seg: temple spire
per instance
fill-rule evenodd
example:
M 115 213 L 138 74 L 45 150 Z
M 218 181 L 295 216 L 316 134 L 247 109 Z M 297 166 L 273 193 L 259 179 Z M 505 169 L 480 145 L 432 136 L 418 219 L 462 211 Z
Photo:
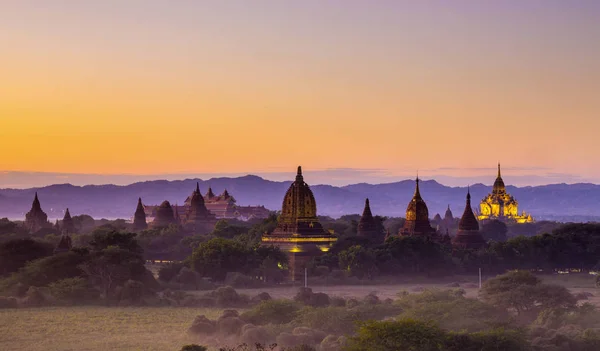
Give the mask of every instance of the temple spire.
M 370 203 L 368 198 L 366 198 L 365 203 L 364 211 L 363 212 L 363 216 L 367 215 L 372 217 L 372 213 L 370 207 Z
M 498 173 L 497 177 L 500 178 L 501 178 L 501 174 L 500 163 L 498 163 Z
M 420 193 L 419 182 L 420 181 L 418 176 L 417 174 L 416 183 L 416 187 L 414 197 L 418 197 L 419 198 L 421 197 Z
M 301 166 L 298 166 L 297 170 L 296 181 L 301 182 L 303 182 L 303 178 Z
M 199 186 L 199 182 L 197 182 L 196 190 L 195 190 L 199 195 L 200 193 Z

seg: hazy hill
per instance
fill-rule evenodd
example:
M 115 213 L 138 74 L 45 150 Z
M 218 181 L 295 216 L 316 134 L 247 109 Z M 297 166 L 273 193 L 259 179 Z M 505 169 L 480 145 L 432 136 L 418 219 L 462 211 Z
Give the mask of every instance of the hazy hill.
M 38 192 L 43 208 L 51 218 L 62 218 L 64 209 L 68 207 L 72 215 L 85 213 L 97 218 L 130 218 L 135 210 L 137 198 L 142 197 L 144 204 L 158 204 L 164 200 L 181 204 L 194 188 L 197 180 L 200 184 L 201 191 L 205 193 L 210 185 L 215 193 L 219 194 L 226 188 L 237 200 L 239 205 L 263 205 L 272 210 L 280 209 L 283 196 L 291 182 L 274 182 L 252 175 L 235 178 L 216 178 L 204 181 L 193 179 L 177 181 L 152 181 L 136 183 L 127 186 L 105 185 L 75 186 L 68 184 L 62 184 L 30 189 L 0 189 L 0 216 L 20 220 L 30 208 L 34 193 Z M 405 209 L 414 192 L 414 180 L 404 180 L 395 183 L 379 184 L 357 184 L 340 187 L 325 185 L 315 185 L 311 187 L 316 197 L 319 214 L 337 217 L 346 214 L 362 212 L 365 197 L 370 197 L 372 210 L 376 214 L 390 216 L 404 216 Z M 600 218 L 600 186 L 592 184 L 555 184 L 543 186 L 517 188 L 508 185 L 507 190 L 519 200 L 520 207 L 538 218 L 551 218 L 561 220 L 588 220 Z M 448 204 L 456 217 L 464 211 L 466 188 L 445 186 L 433 180 L 421 181 L 421 194 L 428 204 L 431 218 L 438 212 L 443 216 Z M 490 185 L 477 184 L 470 187 L 474 206 L 491 190 Z

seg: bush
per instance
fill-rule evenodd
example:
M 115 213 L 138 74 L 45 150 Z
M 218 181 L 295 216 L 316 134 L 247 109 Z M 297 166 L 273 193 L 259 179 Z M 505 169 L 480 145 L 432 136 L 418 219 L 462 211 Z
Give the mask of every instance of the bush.
M 24 305 L 32 307 L 37 307 L 45 305 L 47 303 L 47 299 L 46 297 L 38 287 L 32 286 L 28 289 L 28 290 L 25 297 L 24 302 L 23 300 Z
M 240 335 L 242 327 L 246 324 L 243 320 L 236 316 L 223 316 L 218 319 L 216 324 L 218 332 L 223 335 L 227 336 L 232 335 Z
M 123 286 L 121 290 L 120 299 L 122 301 L 126 301 L 130 303 L 135 304 L 140 303 L 144 295 L 144 291 L 145 289 L 144 284 L 139 281 L 132 280 L 128 280 Z
M 262 281 L 254 279 L 250 276 L 237 272 L 228 272 L 225 278 L 224 283 L 235 288 L 252 288 L 259 287 L 264 285 Z
M 209 335 L 214 333 L 216 329 L 216 323 L 210 320 L 204 315 L 198 315 L 194 320 L 192 326 L 187 330 L 191 333 L 198 334 L 204 334 Z
M 341 297 L 333 296 L 334 297 L 330 297 L 330 305 L 336 307 L 345 307 L 346 305 L 346 301 L 345 299 Z
M 169 282 L 176 277 L 184 266 L 184 264 L 180 262 L 171 262 L 173 263 L 168 263 L 160 268 L 158 272 L 158 276 L 159 280 L 166 282 Z
M 251 301 L 255 303 L 261 303 L 259 302 L 265 301 L 272 300 L 272 297 L 266 292 L 261 292 L 252 298 Z
M 195 344 L 189 344 L 191 345 L 186 345 L 182 347 L 180 351 L 207 351 L 208 349 L 207 347 Z
M 381 302 L 379 298 L 376 294 L 375 292 L 372 292 L 365 296 L 364 301 L 365 304 L 372 305 L 380 304 Z
M 280 324 L 290 323 L 295 317 L 299 309 L 298 303 L 288 300 L 267 300 L 269 301 L 264 301 L 254 307 L 250 310 L 242 314 L 241 318 L 249 323 L 260 325 L 264 325 L 269 323 Z
M 48 286 L 51 295 L 55 298 L 60 301 L 72 303 L 80 303 L 88 301 L 98 297 L 98 295 L 96 291 L 90 288 L 87 279 L 79 277 L 67 278 L 52 283 Z
M 16 298 L 12 297 L 8 297 L 0 296 L 0 309 L 13 308 L 17 308 L 18 306 L 18 302 Z
M 267 329 L 261 326 L 256 326 L 252 324 L 247 324 L 242 327 L 240 339 L 241 342 L 251 345 L 254 345 L 260 343 L 267 343 L 271 338 L 270 334 Z
M 330 304 L 330 300 L 328 295 L 324 293 L 313 293 L 310 297 L 309 304 L 310 306 L 317 307 L 324 307 L 329 305 Z
M 208 297 L 214 298 L 217 306 L 222 307 L 244 307 L 249 303 L 250 299 L 245 295 L 241 295 L 236 292 L 233 288 L 229 286 L 220 287 L 216 290 L 205 295 Z

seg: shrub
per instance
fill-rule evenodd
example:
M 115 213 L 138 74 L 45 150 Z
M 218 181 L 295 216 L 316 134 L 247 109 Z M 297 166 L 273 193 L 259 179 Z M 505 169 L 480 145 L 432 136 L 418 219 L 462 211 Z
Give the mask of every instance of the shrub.
M 134 304 L 139 303 L 144 295 L 144 284 L 139 281 L 132 280 L 128 280 L 123 286 L 121 290 L 120 299 L 122 301 L 127 301 Z
M 294 301 L 301 303 L 306 305 L 310 303 L 310 299 L 312 295 L 312 288 L 300 287 L 297 293 L 294 298 Z
M 330 305 L 336 307 L 345 307 L 346 305 L 346 301 L 345 299 L 341 297 L 333 296 L 334 297 L 330 297 Z
M 194 320 L 192 326 L 187 330 L 190 332 L 196 334 L 211 334 L 215 332 L 216 328 L 216 323 L 210 320 L 204 315 L 198 315 Z
M 360 327 L 356 335 L 349 339 L 349 344 L 346 349 L 350 351 L 357 351 L 368 350 L 377 351 L 400 350 L 436 351 L 443 350 L 440 346 L 444 343 L 444 332 L 431 323 L 408 319 L 398 321 L 383 321 L 379 322 L 373 321 L 364 322 Z
M 0 309 L 11 308 L 17 308 L 18 306 L 18 302 L 16 298 L 12 297 L 8 297 L 0 296 Z
M 191 345 L 186 345 L 182 347 L 180 351 L 206 351 L 209 349 L 205 346 L 203 346 L 195 344 L 189 344 Z
M 271 337 L 267 329 L 261 326 L 256 326 L 252 324 L 247 324 L 242 327 L 240 341 L 247 344 L 254 345 L 258 343 L 265 343 L 269 341 Z
M 235 288 L 250 288 L 259 287 L 263 285 L 262 281 L 254 279 L 250 276 L 237 272 L 228 272 L 225 278 L 224 283 Z
M 184 266 L 184 264 L 180 262 L 171 262 L 173 263 L 168 263 L 160 268 L 158 272 L 158 276 L 159 280 L 166 282 L 170 282 L 172 280 L 179 274 L 181 270 Z
M 288 300 L 267 300 L 269 301 L 264 301 L 254 307 L 250 310 L 242 314 L 241 318 L 246 321 L 258 325 L 262 325 L 270 323 L 279 324 L 283 324 L 291 322 L 295 317 L 299 309 L 298 303 Z
M 311 306 L 316 307 L 324 307 L 329 305 L 330 304 L 330 300 L 328 295 L 324 293 L 313 293 L 310 297 L 309 303 L 307 303 Z
M 236 316 L 227 316 L 225 317 L 220 317 L 216 324 L 218 332 L 223 335 L 240 335 L 242 327 L 246 324 L 243 320 Z
M 258 294 L 251 299 L 252 302 L 259 303 L 263 301 L 267 301 L 272 299 L 272 297 L 266 292 L 262 292 Z
M 363 300 L 365 304 L 371 305 L 375 305 L 380 303 L 380 299 L 379 298 L 376 294 L 375 292 L 372 292 L 365 296 L 364 300 Z
M 243 307 L 248 304 L 250 299 L 245 295 L 239 295 L 236 290 L 229 286 L 220 287 L 216 290 L 207 294 L 206 296 L 214 298 L 217 306 L 222 307 Z
M 28 289 L 25 298 L 23 302 L 26 306 L 36 307 L 45 305 L 47 303 L 47 299 L 40 289 L 38 287 L 32 286 Z
M 67 278 L 52 283 L 48 286 L 51 295 L 58 300 L 73 303 L 79 303 L 87 301 L 97 297 L 97 292 L 89 287 L 88 281 L 86 279 L 79 277 Z

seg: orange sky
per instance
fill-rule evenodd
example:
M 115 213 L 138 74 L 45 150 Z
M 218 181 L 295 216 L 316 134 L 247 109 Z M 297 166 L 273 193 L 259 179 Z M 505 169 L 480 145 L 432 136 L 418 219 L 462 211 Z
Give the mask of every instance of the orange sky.
M 593 2 L 575 1 L 580 7 L 549 1 L 539 7 L 508 1 L 503 5 L 478 5 L 474 2 L 458 1 L 452 9 L 440 1 L 425 5 L 389 1 L 373 4 L 355 1 L 321 4 L 315 0 L 299 4 L 257 1 L 252 8 L 242 2 L 180 3 L 175 7 L 160 1 L 131 1 L 127 5 L 109 1 L 104 5 L 28 2 L 0 5 L 0 42 L 5 50 L 0 57 L 0 171 L 25 171 L 120 174 L 210 173 L 288 171 L 300 164 L 309 169 L 346 168 L 377 168 L 401 175 L 414 174 L 418 168 L 426 177 L 446 172 L 456 176 L 470 176 L 477 167 L 494 167 L 497 160 L 516 169 L 535 167 L 549 173 L 562 173 L 600 180 L 599 150 L 600 108 L 600 7 Z

